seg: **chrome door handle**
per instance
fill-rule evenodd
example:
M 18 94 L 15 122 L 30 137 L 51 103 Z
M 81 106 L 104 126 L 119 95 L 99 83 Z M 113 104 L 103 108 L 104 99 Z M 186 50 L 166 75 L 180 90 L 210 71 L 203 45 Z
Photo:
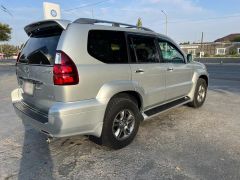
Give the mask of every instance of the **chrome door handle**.
M 134 72 L 139 73 L 144 73 L 144 70 L 142 69 L 138 69 Z
M 167 71 L 173 71 L 173 68 L 167 68 Z

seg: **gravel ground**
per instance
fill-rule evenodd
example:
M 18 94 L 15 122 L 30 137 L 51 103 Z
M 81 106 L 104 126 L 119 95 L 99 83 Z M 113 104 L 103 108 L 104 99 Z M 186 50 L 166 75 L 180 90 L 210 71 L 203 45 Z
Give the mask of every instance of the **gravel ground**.
M 0 179 L 20 179 L 24 180 L 29 179 L 240 179 L 240 119 L 239 115 L 240 103 L 240 95 L 236 90 L 231 92 L 220 88 L 210 88 L 205 105 L 199 109 L 194 109 L 184 106 L 166 112 L 141 124 L 138 134 L 133 143 L 123 149 L 115 151 L 95 144 L 91 142 L 85 137 L 81 136 L 77 136 L 69 138 L 55 139 L 48 145 L 45 140 L 46 136 L 34 130 L 27 125 L 22 124 L 15 114 L 10 101 L 10 91 L 16 86 L 16 82 L 13 68 L 6 66 L 3 69 L 0 65 L 0 158 Z

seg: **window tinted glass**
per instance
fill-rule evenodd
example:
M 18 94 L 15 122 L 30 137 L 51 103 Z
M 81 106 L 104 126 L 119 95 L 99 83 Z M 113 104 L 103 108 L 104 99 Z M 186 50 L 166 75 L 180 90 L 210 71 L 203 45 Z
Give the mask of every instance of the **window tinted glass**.
M 167 42 L 161 42 L 160 40 L 159 44 L 161 52 L 163 58 L 163 62 L 168 63 L 184 63 L 184 58 L 183 56 L 174 46 Z
M 91 30 L 90 32 L 89 30 L 88 41 L 88 51 L 90 55 L 102 62 L 107 63 L 128 63 L 126 44 L 124 32 L 111 31 L 95 30 Z
M 128 41 L 128 42 L 130 46 L 130 50 L 131 58 L 132 62 L 145 63 L 159 63 L 159 58 L 156 46 L 155 45 L 154 38 L 149 37 L 135 36 L 129 36 Z
M 32 37 L 28 40 L 23 49 L 20 55 L 20 57 L 19 62 L 33 64 L 40 64 L 49 65 L 54 64 L 54 60 L 57 46 L 60 36 L 61 35 L 56 35 L 52 36 L 46 36 Z

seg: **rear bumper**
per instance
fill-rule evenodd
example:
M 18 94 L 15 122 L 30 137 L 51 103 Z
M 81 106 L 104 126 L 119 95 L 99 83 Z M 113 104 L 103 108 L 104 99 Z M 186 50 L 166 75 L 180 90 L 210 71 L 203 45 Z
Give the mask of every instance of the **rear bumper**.
M 19 89 L 13 90 L 11 95 L 14 108 L 16 113 L 24 122 L 32 125 L 36 129 L 52 137 L 63 137 L 77 135 L 93 135 L 99 137 L 101 136 L 104 115 L 106 107 L 106 103 L 101 102 L 96 99 L 85 100 L 81 101 L 65 103 L 61 102 L 57 102 L 50 107 L 48 113 L 45 113 L 31 107 L 24 103 Z

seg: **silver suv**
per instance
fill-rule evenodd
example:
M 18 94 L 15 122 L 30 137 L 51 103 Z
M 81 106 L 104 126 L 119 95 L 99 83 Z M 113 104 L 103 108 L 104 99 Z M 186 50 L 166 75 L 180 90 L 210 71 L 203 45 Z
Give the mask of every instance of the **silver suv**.
M 154 32 L 144 27 L 138 28 L 132 25 L 114 22 L 92 19 L 81 18 L 72 22 L 64 20 L 49 20 L 37 22 L 26 26 L 25 30 L 29 38 L 18 57 L 16 65 L 16 71 L 19 87 L 11 92 L 12 102 L 16 112 L 23 121 L 29 123 L 35 128 L 51 137 L 63 137 L 77 135 L 89 135 L 92 140 L 115 149 L 121 148 L 129 144 L 136 135 L 141 121 L 158 114 L 173 107 L 186 104 L 196 108 L 202 106 L 205 100 L 208 86 L 208 75 L 205 65 L 192 61 L 190 55 L 185 55 L 174 41 L 168 37 Z

